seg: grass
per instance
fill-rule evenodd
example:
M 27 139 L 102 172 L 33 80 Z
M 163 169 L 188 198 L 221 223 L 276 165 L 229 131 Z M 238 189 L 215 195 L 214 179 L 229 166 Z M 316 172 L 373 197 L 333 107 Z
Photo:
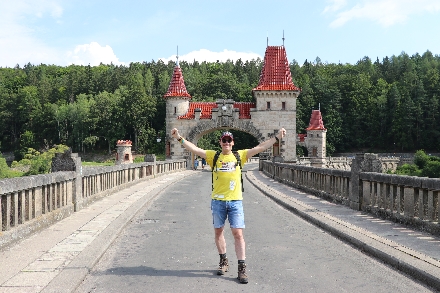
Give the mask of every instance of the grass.
M 82 166 L 114 166 L 115 164 L 115 162 L 94 162 L 82 161 Z

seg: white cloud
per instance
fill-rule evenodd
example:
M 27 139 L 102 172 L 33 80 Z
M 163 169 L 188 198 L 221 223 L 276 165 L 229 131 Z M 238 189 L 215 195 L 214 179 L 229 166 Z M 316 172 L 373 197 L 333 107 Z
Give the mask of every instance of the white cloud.
M 330 2 L 330 5 L 326 6 L 323 12 L 324 13 L 330 12 L 334 12 L 339 10 L 345 6 L 346 6 L 347 2 L 347 0 L 329 0 L 326 2 Z
M 40 41 L 34 36 L 36 29 L 25 25 L 26 20 L 33 18 L 41 18 L 46 14 L 50 14 L 53 18 L 57 18 L 61 17 L 63 10 L 58 1 L 42 0 L 5 0 L 0 2 L 0 66 L 5 67 L 13 67 L 17 64 L 23 65 L 29 63 L 37 64 L 42 63 L 53 63 L 58 61 L 59 54 L 54 49 L 50 48 Z
M 217 60 L 220 62 L 224 62 L 228 60 L 236 61 L 240 59 L 244 62 L 248 60 L 256 60 L 257 58 L 264 59 L 259 54 L 250 52 L 238 52 L 225 49 L 221 52 L 213 52 L 206 49 L 199 49 L 201 50 L 191 52 L 187 54 L 179 56 L 180 61 L 184 60 L 190 63 L 194 62 L 194 60 L 201 62 L 205 61 L 208 62 L 216 62 Z M 172 61 L 176 61 L 176 55 L 173 55 L 168 58 L 158 58 L 166 63 L 171 60 Z
M 440 2 L 437 0 L 420 0 L 416 1 L 410 0 L 370 0 L 356 1 L 356 4 L 349 9 L 340 11 L 345 6 L 345 0 L 333 0 L 331 5 L 327 6 L 323 12 L 324 13 L 338 12 L 334 21 L 329 25 L 332 27 L 339 27 L 344 25 L 348 22 L 355 19 L 367 19 L 380 24 L 381 26 L 386 27 L 405 22 L 411 15 L 429 12 L 431 13 L 440 11 Z
M 85 44 L 76 46 L 74 50 L 67 53 L 68 62 L 69 64 L 84 65 L 88 65 L 95 66 L 101 63 L 108 64 L 112 63 L 116 65 L 123 65 L 124 63 L 119 61 L 119 60 L 114 53 L 112 48 L 108 45 L 104 46 L 99 45 L 97 42 L 92 42 L 89 44 Z

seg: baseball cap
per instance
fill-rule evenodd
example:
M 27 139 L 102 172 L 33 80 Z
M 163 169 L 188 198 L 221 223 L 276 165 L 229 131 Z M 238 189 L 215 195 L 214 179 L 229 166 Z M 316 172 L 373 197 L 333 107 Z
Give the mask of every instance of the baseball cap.
M 225 137 L 230 137 L 233 141 L 234 137 L 233 139 L 233 134 L 228 131 L 224 132 L 223 132 L 221 137 L 220 140 L 221 140 Z

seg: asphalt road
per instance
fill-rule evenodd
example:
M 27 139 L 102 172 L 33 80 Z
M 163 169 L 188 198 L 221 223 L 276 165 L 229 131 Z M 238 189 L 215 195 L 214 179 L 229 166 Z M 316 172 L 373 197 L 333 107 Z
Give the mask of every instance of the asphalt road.
M 211 175 L 209 171 L 195 171 L 194 175 L 169 185 L 152 203 L 142 208 L 93 268 L 76 292 L 276 292 L 431 292 L 430 289 L 388 266 L 364 254 L 279 206 L 265 196 L 245 180 L 244 206 L 246 226 L 245 234 L 249 284 L 240 284 L 237 280 L 237 261 L 234 250 L 233 241 L 228 224 L 226 229 L 227 253 L 232 268 L 225 276 L 216 276 L 216 270 L 219 258 L 214 242 L 210 205 Z

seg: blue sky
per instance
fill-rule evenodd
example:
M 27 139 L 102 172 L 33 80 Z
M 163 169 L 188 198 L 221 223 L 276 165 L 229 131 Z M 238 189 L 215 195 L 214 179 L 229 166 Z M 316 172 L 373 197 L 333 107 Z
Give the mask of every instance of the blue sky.
M 365 56 L 381 60 L 386 56 L 398 55 L 403 51 L 410 55 L 430 51 L 436 55 L 440 55 L 440 40 L 438 31 L 440 27 L 440 0 L 434 0 L 276 0 L 266 1 L 224 0 L 220 1 L 200 0 L 173 1 L 169 0 L 124 1 L 106 0 L 0 0 L 0 67 L 13 67 L 17 64 L 23 66 L 29 62 L 36 65 L 41 63 L 65 66 L 70 64 L 97 65 L 101 62 L 127 65 L 131 62 L 139 62 L 155 60 L 174 60 L 179 47 L 179 60 L 217 61 L 263 58 L 267 42 L 275 46 L 282 45 L 283 30 L 285 39 L 284 43 L 289 61 L 296 60 L 301 65 L 305 60 L 314 61 L 318 56 L 324 63 L 355 63 Z

